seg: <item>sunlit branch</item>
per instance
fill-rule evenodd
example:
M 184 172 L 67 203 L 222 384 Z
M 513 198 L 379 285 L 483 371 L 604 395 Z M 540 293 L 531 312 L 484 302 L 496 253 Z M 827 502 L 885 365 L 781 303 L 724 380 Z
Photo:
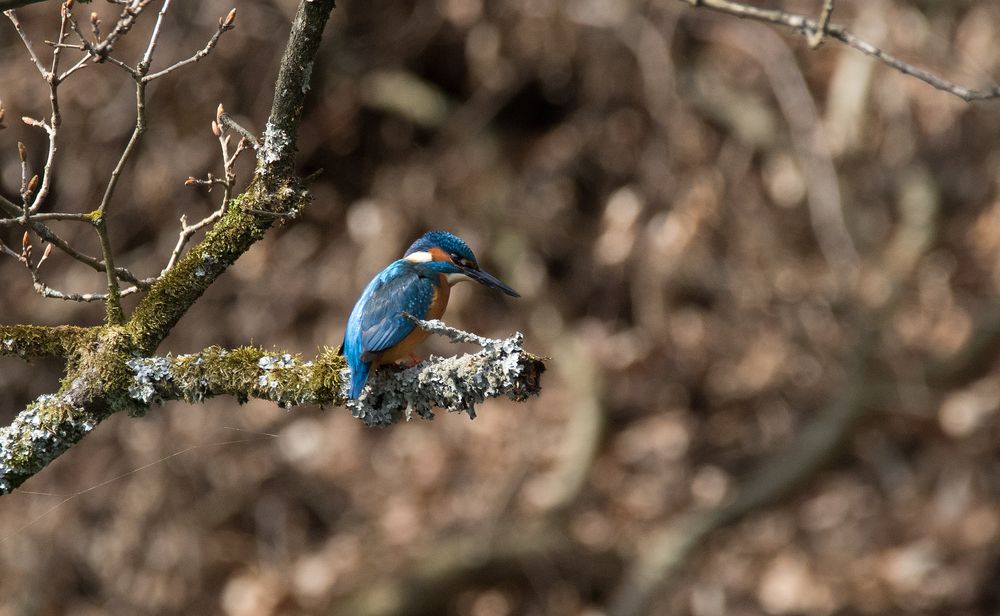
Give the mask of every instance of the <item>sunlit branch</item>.
M 1000 97 L 1000 86 L 980 89 L 969 88 L 943 78 L 931 72 L 903 61 L 878 47 L 858 37 L 844 27 L 827 21 L 824 29 L 823 19 L 828 20 L 833 7 L 831 2 L 829 11 L 824 10 L 825 17 L 818 21 L 803 15 L 775 9 L 766 9 L 728 0 L 678 0 L 695 8 L 704 8 L 737 17 L 755 20 L 791 28 L 812 42 L 819 33 L 825 32 L 827 36 L 873 57 L 900 72 L 923 81 L 935 88 L 952 94 L 967 101 L 994 99 Z

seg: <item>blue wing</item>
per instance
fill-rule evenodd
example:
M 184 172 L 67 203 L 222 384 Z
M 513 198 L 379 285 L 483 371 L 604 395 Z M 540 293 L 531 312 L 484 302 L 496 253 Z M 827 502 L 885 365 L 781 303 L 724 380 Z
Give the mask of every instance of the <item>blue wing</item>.
M 356 398 L 364 387 L 372 362 L 379 354 L 399 344 L 416 326 L 400 314 L 405 311 L 419 318 L 425 317 L 433 301 L 436 273 L 432 271 L 425 272 L 410 262 L 399 260 L 390 265 L 372 280 L 354 307 L 347 326 L 343 348 L 352 372 L 351 398 Z

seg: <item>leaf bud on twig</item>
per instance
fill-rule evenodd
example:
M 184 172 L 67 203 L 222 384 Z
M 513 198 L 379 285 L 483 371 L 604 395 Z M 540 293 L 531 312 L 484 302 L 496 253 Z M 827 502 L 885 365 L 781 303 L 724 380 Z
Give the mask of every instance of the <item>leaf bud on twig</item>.
M 26 162 L 27 158 L 26 146 L 21 142 L 17 142 L 17 147 L 20 161 L 23 163 Z
M 216 121 L 213 120 L 211 124 L 211 128 L 212 132 L 216 137 L 220 137 L 222 133 L 221 129 L 219 125 Z
M 27 192 L 30 193 L 34 192 L 37 187 L 39 179 L 38 174 L 33 175 L 27 185 Z
M 234 22 L 236 14 L 236 8 L 232 8 L 229 12 L 224 19 L 220 19 L 220 26 L 227 29 L 234 27 Z
M 36 269 L 40 267 L 47 259 L 51 254 L 54 246 L 50 243 L 47 244 L 42 256 L 38 263 L 35 265 Z

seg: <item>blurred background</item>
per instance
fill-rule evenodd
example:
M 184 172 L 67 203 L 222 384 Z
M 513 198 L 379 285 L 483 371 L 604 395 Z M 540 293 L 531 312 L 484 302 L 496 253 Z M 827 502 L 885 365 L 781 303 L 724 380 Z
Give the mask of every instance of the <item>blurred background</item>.
M 523 294 L 517 301 L 465 285 L 453 292 L 448 323 L 489 336 L 525 331 L 527 349 L 550 358 L 541 396 L 526 403 L 488 402 L 473 422 L 461 415 L 367 430 L 342 409 L 294 409 L 222 399 L 199 405 L 170 404 L 139 418 L 115 416 L 0 504 L 0 614 L 597 614 L 614 605 L 620 614 L 1000 614 L 1000 373 L 992 365 L 1000 330 L 1000 101 L 967 104 L 830 41 L 813 51 L 803 38 L 667 0 L 341 1 L 334 11 L 313 77 L 299 145 L 302 174 L 320 171 L 303 218 L 272 231 L 208 291 L 160 348 L 161 353 L 253 343 L 308 355 L 340 341 L 348 312 L 366 282 L 426 229 L 445 228 L 465 237 L 486 267 Z M 150 86 L 150 128 L 111 205 L 109 227 L 118 261 L 144 277 L 159 272 L 174 246 L 182 213 L 194 221 L 217 207 L 220 192 L 184 186 L 184 178 L 222 172 L 217 144 L 208 128 L 220 101 L 241 124 L 260 134 L 294 1 L 240 2 L 235 27 L 208 57 Z M 923 1 L 837 0 L 834 21 L 903 58 L 968 86 L 994 86 L 1000 60 L 1000 6 L 990 0 Z M 60 88 L 64 117 L 50 212 L 94 209 L 134 123 L 133 85 L 114 65 L 93 65 Z M 48 115 L 48 93 L 9 22 L 0 23 L 0 89 L 9 127 L 0 133 L 0 189 L 15 198 L 21 180 L 15 142 L 25 142 L 34 171 L 43 165 L 44 135 L 16 118 Z M 41 299 L 19 262 L 0 258 L 0 321 L 97 325 L 103 307 Z M 232 4 L 202 0 L 174 4 L 165 21 L 154 70 L 201 49 Z M 33 398 L 58 388 L 59 362 L 0 359 L 0 421 L 6 423 Z M 102 277 L 56 252 L 40 270 L 47 284 L 65 291 L 100 291 Z M 59 30 L 57 5 L 42 3 L 17 11 L 41 55 Z M 149 38 L 152 10 L 114 52 L 133 64 Z M 90 229 L 64 223 L 61 234 L 92 254 L 99 249 Z M 75 10 L 84 25 L 91 10 L 112 24 L 116 7 L 97 1 Z M 820 1 L 757 3 L 816 15 Z M 469 351 L 433 339 L 426 352 Z M 18 247 L 22 230 L 5 228 L 0 240 Z M 239 165 L 241 186 L 253 170 L 247 155 Z

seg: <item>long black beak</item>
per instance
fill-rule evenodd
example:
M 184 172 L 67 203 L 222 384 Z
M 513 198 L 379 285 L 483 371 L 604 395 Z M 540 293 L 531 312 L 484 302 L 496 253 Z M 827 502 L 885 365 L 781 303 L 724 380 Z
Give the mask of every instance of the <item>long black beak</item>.
M 464 273 L 474 280 L 486 286 L 497 289 L 513 297 L 521 297 L 517 292 L 494 276 L 480 269 L 462 267 Z

